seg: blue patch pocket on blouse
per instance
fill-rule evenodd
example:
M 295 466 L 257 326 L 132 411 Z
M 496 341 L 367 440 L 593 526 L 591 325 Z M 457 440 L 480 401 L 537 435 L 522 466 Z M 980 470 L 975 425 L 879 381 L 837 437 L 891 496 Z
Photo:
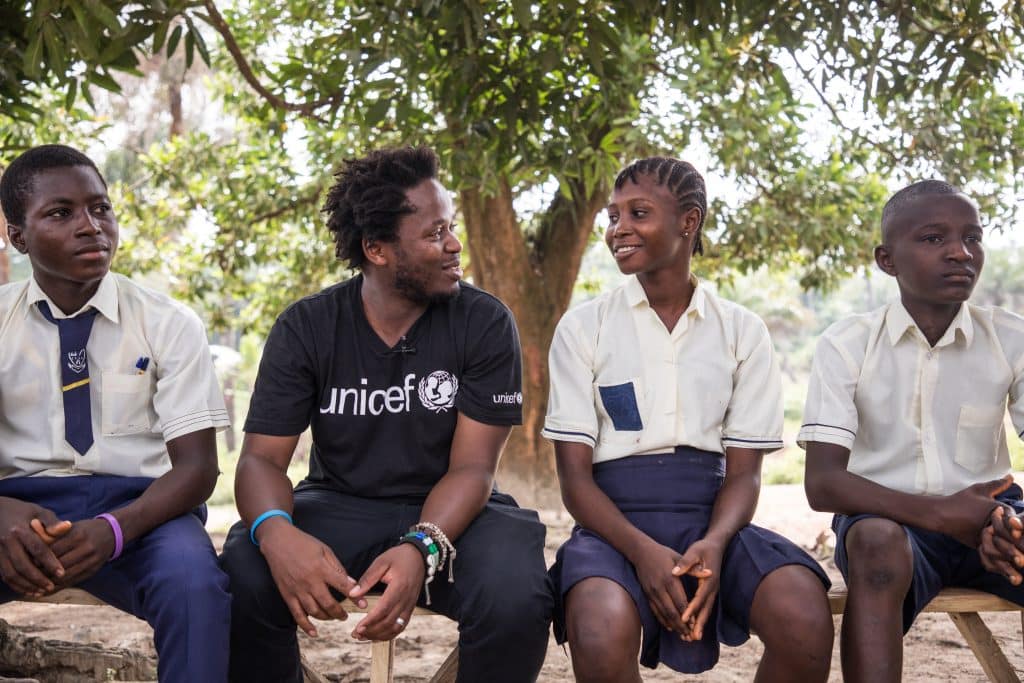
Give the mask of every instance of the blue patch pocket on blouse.
M 611 419 L 616 431 L 641 431 L 643 426 L 637 403 L 633 382 L 627 382 L 622 384 L 609 386 L 598 386 L 602 402 Z

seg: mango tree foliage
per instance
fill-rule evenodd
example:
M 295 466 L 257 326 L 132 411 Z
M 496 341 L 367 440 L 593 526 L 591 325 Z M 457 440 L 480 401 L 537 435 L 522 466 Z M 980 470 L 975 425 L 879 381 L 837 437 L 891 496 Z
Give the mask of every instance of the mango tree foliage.
M 79 94 L 92 104 L 93 86 L 119 93 L 117 73 L 139 74 L 139 50 L 174 53 L 180 43 L 190 66 L 196 55 L 208 62 L 208 51 L 202 35 L 188 10 L 198 4 L 191 0 L 154 0 L 142 3 L 120 0 L 15 0 L 0 4 L 0 110 L 5 118 L 32 119 L 44 113 L 37 98 L 43 93 L 43 86 L 54 86 L 64 91 L 66 108 L 70 109 Z
M 330 261 L 317 198 L 341 159 L 381 144 L 425 143 L 440 151 L 448 185 L 457 191 L 474 281 L 506 300 L 518 318 L 524 351 L 525 421 L 506 457 L 506 471 L 533 485 L 551 482 L 552 462 L 538 435 L 547 396 L 546 351 L 556 322 L 568 304 L 582 255 L 617 169 L 634 157 L 656 153 L 704 156 L 708 171 L 729 181 L 710 188 L 709 254 L 696 268 L 709 276 L 768 265 L 793 268 L 805 288 L 828 287 L 867 261 L 881 202 L 894 184 L 924 175 L 940 175 L 977 190 L 987 211 L 1002 221 L 1013 216 L 996 202 L 1000 191 L 1016 187 L 1022 160 L 1021 96 L 1009 90 L 1018 63 L 1024 13 L 1018 3 L 980 0 L 929 3 L 777 1 L 678 2 L 571 0 L 397 0 L 387 3 L 241 0 L 232 4 L 205 1 L 163 6 L 174 19 L 146 19 L 155 39 L 140 46 L 171 48 L 157 37 L 159 26 L 184 26 L 196 46 L 205 34 L 228 116 L 234 117 L 237 136 L 184 138 L 145 154 L 147 173 L 126 196 L 139 232 L 130 254 L 144 265 L 168 267 L 196 297 L 221 309 L 248 301 L 252 320 L 266 327 L 279 303 L 340 276 Z M 135 5 L 125 4 L 115 16 L 124 28 Z M 56 81 L 85 82 L 66 73 Z

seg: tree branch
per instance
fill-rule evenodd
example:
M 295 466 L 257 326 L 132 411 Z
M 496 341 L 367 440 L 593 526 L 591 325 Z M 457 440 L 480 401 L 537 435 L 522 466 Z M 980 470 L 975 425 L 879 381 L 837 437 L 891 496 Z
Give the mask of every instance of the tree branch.
M 225 45 L 244 79 L 256 93 L 275 108 L 295 112 L 307 117 L 326 123 L 326 119 L 314 113 L 318 109 L 339 104 L 344 92 L 339 92 L 332 96 L 305 103 L 296 103 L 290 102 L 268 90 L 258 79 L 236 40 L 227 22 L 217 9 L 213 0 L 204 0 L 204 5 L 208 14 L 207 21 L 221 36 L 225 40 Z
M 268 221 L 295 210 L 299 207 L 314 203 L 319 198 L 321 188 L 318 186 L 311 192 L 288 204 L 255 216 L 251 220 L 252 224 Z
M 870 138 L 858 129 L 851 127 L 843 121 L 835 107 L 817 85 L 811 72 L 801 64 L 795 50 L 791 49 L 789 51 L 794 63 L 803 76 L 805 80 L 828 110 L 835 125 L 848 132 L 856 139 L 861 140 L 885 155 L 895 164 L 899 165 L 902 160 L 887 146 Z M 872 171 L 861 162 L 862 168 L 867 171 Z

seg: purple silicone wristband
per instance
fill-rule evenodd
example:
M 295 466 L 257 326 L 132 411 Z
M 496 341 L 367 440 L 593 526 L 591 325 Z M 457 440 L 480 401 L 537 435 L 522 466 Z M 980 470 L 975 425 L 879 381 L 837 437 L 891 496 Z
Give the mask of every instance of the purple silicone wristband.
M 116 559 L 121 556 L 123 550 L 124 540 L 122 531 L 119 523 L 113 515 L 108 513 L 101 513 L 94 518 L 99 519 L 104 519 L 110 526 L 113 532 L 115 540 L 115 547 L 113 553 L 109 559 L 111 561 Z

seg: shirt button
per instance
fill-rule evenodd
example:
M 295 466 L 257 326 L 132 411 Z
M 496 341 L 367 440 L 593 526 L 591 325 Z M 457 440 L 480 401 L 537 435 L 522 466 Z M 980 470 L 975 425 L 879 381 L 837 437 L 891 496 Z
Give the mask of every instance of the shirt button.
M 933 358 L 933 353 L 929 351 L 926 355 L 929 360 Z

